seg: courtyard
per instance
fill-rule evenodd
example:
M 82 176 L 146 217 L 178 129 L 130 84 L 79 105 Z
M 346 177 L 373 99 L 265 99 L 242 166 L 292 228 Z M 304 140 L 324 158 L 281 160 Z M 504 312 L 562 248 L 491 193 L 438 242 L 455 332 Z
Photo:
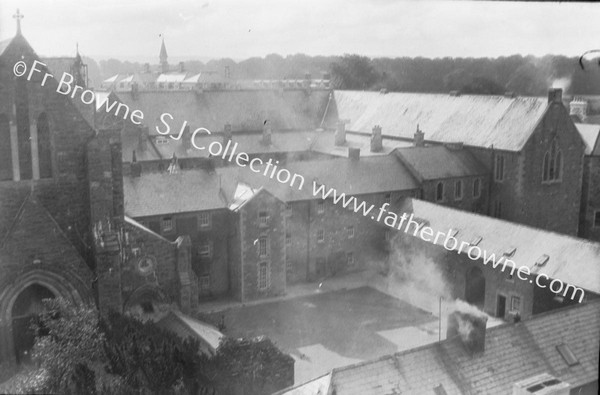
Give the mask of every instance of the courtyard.
M 292 355 L 296 361 L 295 366 L 295 383 L 301 383 L 321 375 L 334 368 L 378 357 L 438 340 L 438 321 L 436 316 L 394 297 L 367 286 L 357 288 L 337 290 L 247 306 L 236 306 L 223 311 L 209 314 L 206 318 L 215 323 L 223 319 L 225 324 L 224 334 L 234 337 L 246 337 L 265 336 L 271 339 L 284 351 Z

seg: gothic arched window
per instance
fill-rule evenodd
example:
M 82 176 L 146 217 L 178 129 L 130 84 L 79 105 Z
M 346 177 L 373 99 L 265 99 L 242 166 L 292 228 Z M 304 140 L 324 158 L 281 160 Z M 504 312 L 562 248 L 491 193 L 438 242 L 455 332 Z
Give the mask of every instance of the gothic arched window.
M 45 113 L 41 113 L 37 120 L 38 149 L 39 165 L 39 170 L 40 178 L 52 178 L 52 155 L 50 133 L 50 129 L 47 114 Z
M 0 181 L 9 180 L 13 180 L 12 159 L 12 150 L 10 129 L 8 117 L 0 113 Z
M 543 161 L 543 173 L 542 178 L 543 182 L 556 182 L 561 180 L 562 172 L 562 153 L 558 147 L 555 139 L 552 143 L 550 150 L 545 153 Z

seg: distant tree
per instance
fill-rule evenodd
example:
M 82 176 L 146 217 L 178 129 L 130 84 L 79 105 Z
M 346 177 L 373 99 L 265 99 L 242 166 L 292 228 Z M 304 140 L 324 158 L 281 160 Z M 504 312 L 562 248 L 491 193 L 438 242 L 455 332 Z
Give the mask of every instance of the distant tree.
M 500 95 L 506 92 L 504 88 L 494 81 L 483 77 L 474 77 L 470 82 L 465 85 L 461 87 L 460 92 L 467 94 L 477 94 L 496 95 Z
M 339 89 L 360 90 L 370 90 L 377 83 L 380 77 L 378 73 L 373 66 L 369 58 L 363 56 L 346 54 L 337 62 L 332 63 L 330 67 L 332 81 L 335 87 Z

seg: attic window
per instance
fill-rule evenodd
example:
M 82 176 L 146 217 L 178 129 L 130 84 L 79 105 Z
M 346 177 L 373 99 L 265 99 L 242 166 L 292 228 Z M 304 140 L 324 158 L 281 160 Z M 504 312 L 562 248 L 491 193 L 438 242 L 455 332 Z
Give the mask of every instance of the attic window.
M 157 145 L 161 145 L 168 144 L 169 140 L 165 137 L 161 136 L 157 136 L 159 137 L 156 137 L 155 141 Z
M 505 256 L 510 257 L 514 256 L 514 255 L 516 251 L 516 247 L 512 247 L 512 246 L 508 248 L 504 253 Z
M 482 241 L 482 237 L 480 236 L 476 236 L 470 243 L 471 246 L 476 246 Z
M 545 265 L 548 261 L 549 260 L 549 256 L 545 254 L 541 256 L 535 263 L 536 266 L 541 266 Z
M 567 344 L 563 343 L 555 347 L 565 362 L 569 366 L 573 366 L 579 364 L 579 361 L 570 348 Z

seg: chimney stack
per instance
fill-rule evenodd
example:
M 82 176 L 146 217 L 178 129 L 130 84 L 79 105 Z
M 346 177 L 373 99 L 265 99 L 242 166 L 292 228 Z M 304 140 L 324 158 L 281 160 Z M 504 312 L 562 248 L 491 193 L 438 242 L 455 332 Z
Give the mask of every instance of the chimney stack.
M 262 139 L 262 143 L 265 145 L 271 145 L 271 141 L 272 131 L 270 121 L 266 120 L 265 119 L 263 126 Z
M 133 150 L 132 157 L 132 162 L 130 167 L 131 173 L 131 177 L 136 178 L 140 177 L 141 173 L 141 165 L 137 160 L 136 156 L 136 152 L 137 151 Z
M 358 161 L 360 157 L 360 148 L 354 148 L 350 147 L 352 148 L 348 148 L 348 157 L 353 161 Z
M 419 129 L 419 125 L 417 123 L 417 129 L 415 133 L 414 132 L 414 137 L 413 142 L 415 147 L 423 147 L 425 146 L 424 139 L 424 133 Z
M 586 122 L 587 116 L 588 102 L 580 97 L 574 97 L 572 101 L 569 103 L 570 115 L 573 116 L 577 116 L 581 122 Z
M 562 89 L 558 88 L 550 88 L 548 92 L 548 104 L 558 103 L 562 103 Z
M 371 143 L 371 152 L 380 152 L 383 150 L 382 137 L 382 130 L 381 126 L 377 125 L 375 126 L 374 126 L 372 130 Z
M 345 122 L 341 121 L 337 121 L 335 135 L 334 134 L 335 139 L 335 145 L 337 146 L 341 146 L 345 144 L 346 142 L 346 137 Z
M 228 123 L 227 122 L 224 126 L 223 133 L 223 146 L 226 146 L 227 142 L 231 141 L 232 139 L 232 125 Z
M 467 352 L 472 355 L 478 353 L 483 353 L 485 348 L 485 344 L 486 326 L 488 317 L 481 312 L 469 311 L 462 311 L 456 310 L 448 316 L 446 339 L 458 337 Z M 476 309 L 474 307 L 467 305 L 469 308 Z
M 185 68 L 183 60 L 182 62 L 179 62 L 179 70 L 181 73 L 185 72 Z

